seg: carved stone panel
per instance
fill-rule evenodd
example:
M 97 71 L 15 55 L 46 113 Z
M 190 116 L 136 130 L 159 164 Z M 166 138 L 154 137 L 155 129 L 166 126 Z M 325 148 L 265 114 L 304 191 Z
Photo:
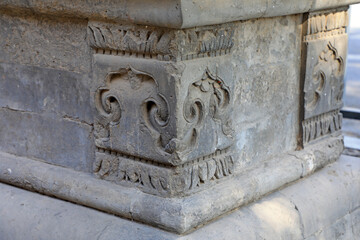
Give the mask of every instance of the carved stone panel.
M 232 106 L 232 91 L 225 81 L 207 68 L 203 72 L 202 76 L 193 80 L 187 88 L 187 92 L 185 100 L 182 106 L 183 118 L 186 120 L 182 126 L 183 130 L 181 131 L 184 139 L 187 139 L 187 152 L 183 152 L 189 155 L 188 158 L 195 158 L 194 151 L 195 150 L 202 155 L 206 155 L 215 151 L 218 149 L 223 149 L 230 146 L 233 141 L 232 112 L 233 107 Z
M 170 114 L 169 104 L 165 97 L 159 91 L 158 85 L 153 77 L 146 73 L 137 70 L 131 67 L 122 68 L 117 71 L 109 72 L 106 77 L 104 86 L 98 88 L 95 95 L 95 103 L 98 114 L 97 122 L 95 124 L 95 128 L 96 146 L 106 149 L 115 149 L 121 152 L 138 153 L 135 155 L 143 155 L 142 149 L 146 149 L 149 146 L 143 141 L 138 140 L 144 138 L 143 133 L 145 127 L 154 136 L 155 146 L 160 148 L 172 138 L 170 131 L 162 131 L 162 128 L 168 125 Z
M 347 37 L 345 29 L 348 21 L 347 11 L 341 9 L 335 12 L 326 11 L 315 13 L 311 13 L 307 22 L 307 35 L 303 38 L 306 45 L 306 64 L 304 88 L 304 111 L 303 132 L 303 142 L 306 143 L 319 137 L 336 131 L 341 128 L 341 115 L 338 110 L 343 106 L 342 99 L 344 85 L 343 81 L 344 77 L 347 48 Z
M 158 61 L 120 56 L 114 56 L 102 54 L 94 54 L 94 74 L 96 85 L 93 90 L 94 105 L 97 113 L 94 126 L 95 143 L 97 148 L 93 171 L 97 177 L 123 185 L 140 188 L 144 192 L 162 196 L 178 196 L 198 191 L 217 180 L 232 174 L 234 163 L 230 149 L 233 142 L 232 112 L 233 106 L 233 92 L 227 74 L 219 73 L 217 65 L 200 63 L 195 67 L 199 69 L 195 75 L 192 68 L 177 64 L 170 61 Z
M 210 154 L 228 147 L 232 144 L 233 139 L 232 120 L 232 91 L 223 79 L 215 74 L 207 67 L 203 68 L 202 74 L 189 79 L 181 79 L 181 69 L 171 64 L 159 62 L 155 64 L 150 61 L 139 62 L 138 59 L 125 58 L 116 56 L 97 55 L 95 60 L 99 81 L 98 87 L 94 91 L 94 102 L 97 112 L 94 131 L 97 148 L 107 149 L 161 163 L 172 165 L 179 165 Z
M 308 43 L 308 58 L 306 76 L 304 89 L 305 91 L 305 117 L 306 119 L 317 115 L 337 109 L 342 108 L 342 98 L 344 85 L 343 80 L 344 76 L 347 38 L 345 35 L 324 39 Z
M 91 47 L 99 54 L 109 54 L 123 56 L 129 56 L 148 59 L 164 61 L 181 61 L 207 57 L 222 56 L 230 53 L 234 45 L 234 24 L 230 23 L 216 26 L 197 28 L 182 30 L 124 25 L 118 25 L 106 24 L 95 22 L 91 22 L 88 27 L 88 36 Z
M 175 115 L 176 97 L 174 85 L 177 77 L 177 69 L 173 65 L 163 64 L 159 61 L 155 62 L 146 61 L 142 62 L 135 58 L 126 58 L 118 56 L 99 55 L 95 55 L 94 62 L 96 84 L 93 90 L 93 98 L 97 113 L 94 126 L 95 143 L 98 148 L 114 151 L 136 157 L 150 160 L 155 162 L 173 165 L 176 155 L 170 151 L 168 145 L 172 143 L 172 140 L 177 138 Z
M 230 149 L 234 139 L 232 122 L 233 102 L 232 75 L 226 72 L 227 65 L 219 66 L 217 58 L 229 54 L 233 46 L 234 24 L 180 30 L 91 22 L 88 26 L 88 37 L 90 45 L 94 50 L 93 76 L 95 82 L 93 90 L 94 105 L 97 111 L 94 127 L 95 144 L 97 148 L 93 171 L 97 177 L 120 184 L 139 188 L 148 193 L 164 196 L 170 196 L 186 194 L 196 191 L 218 179 L 231 175 L 234 164 Z M 208 58 L 205 62 L 197 58 Z M 221 64 L 230 60 L 225 58 Z M 190 65 L 188 60 L 194 60 Z

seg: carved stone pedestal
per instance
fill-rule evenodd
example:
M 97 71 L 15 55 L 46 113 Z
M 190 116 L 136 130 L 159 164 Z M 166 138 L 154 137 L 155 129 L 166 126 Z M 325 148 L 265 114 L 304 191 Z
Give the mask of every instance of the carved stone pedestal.
M 93 76 L 96 83 L 93 88 L 94 104 L 97 110 L 94 126 L 95 144 L 97 148 L 93 171 L 97 177 L 125 186 L 138 188 L 147 193 L 165 197 L 177 197 L 187 195 L 210 186 L 214 181 L 231 175 L 234 170 L 234 160 L 230 150 L 234 140 L 233 114 L 234 108 L 234 68 L 231 61 L 231 51 L 234 45 L 234 36 L 235 26 L 229 25 L 212 28 L 181 30 L 138 28 L 134 29 L 126 26 L 112 26 L 89 24 L 89 36 L 91 45 L 94 49 Z
M 347 49 L 346 27 L 348 23 L 347 6 L 357 0 L 338 3 L 310 0 L 279 6 L 273 1 L 261 1 L 252 4 L 241 1 L 139 1 L 114 4 L 102 3 L 77 6 L 77 1 L 59 6 L 18 1 L 6 1 L 0 4 L 3 8 L 0 23 L 4 29 L 2 51 L 0 96 L 1 111 L 0 126 L 0 181 L 60 198 L 179 233 L 184 233 L 238 207 L 253 201 L 270 192 L 310 174 L 327 164 L 338 159 L 343 149 L 343 140 L 341 135 L 343 82 Z M 24 54 L 11 55 L 15 43 L 22 47 Z M 25 46 L 20 36 L 31 36 Z M 13 101 L 13 95 L 20 96 Z

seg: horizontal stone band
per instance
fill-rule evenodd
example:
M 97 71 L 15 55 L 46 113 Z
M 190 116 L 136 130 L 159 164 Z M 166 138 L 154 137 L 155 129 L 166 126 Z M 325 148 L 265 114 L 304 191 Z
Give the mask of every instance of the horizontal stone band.
M 198 193 L 181 199 L 177 198 L 164 198 L 144 193 L 134 188 L 129 188 L 94 178 L 91 174 L 83 173 L 33 160 L 4 153 L 0 153 L 0 181 L 6 183 L 30 190 L 53 196 L 127 218 L 157 226 L 167 230 L 182 233 L 187 231 L 235 208 L 250 202 L 286 184 L 297 180 L 311 173 L 325 165 L 338 159 L 343 149 L 343 136 L 332 136 L 326 141 L 315 142 L 307 146 L 305 150 L 291 152 L 280 158 L 272 158 L 245 172 L 236 174 L 224 184 L 219 184 Z
M 0 2 L 0 9 L 9 10 L 18 10 L 41 13 L 91 19 L 104 19 L 121 22 L 173 28 L 186 28 L 216 24 L 228 22 L 258 18 L 263 17 L 271 17 L 310 12 L 326 9 L 339 7 L 357 3 L 359 0 L 345 0 L 339 1 L 317 0 L 308 0 L 300 1 L 296 0 L 284 1 L 262 0 L 255 1 L 249 0 L 244 1 L 234 0 L 207 0 L 203 1 L 181 0 L 166 0 L 160 1 L 150 0 L 146 1 L 136 0 L 129 0 L 116 4 L 112 1 L 101 2 L 95 6 L 92 2 L 76 2 L 68 0 L 56 3 L 49 1 L 4 0 Z

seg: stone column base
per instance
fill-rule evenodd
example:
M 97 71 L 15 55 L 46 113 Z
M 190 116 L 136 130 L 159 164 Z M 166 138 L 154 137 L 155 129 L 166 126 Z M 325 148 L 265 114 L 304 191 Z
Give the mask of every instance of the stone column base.
M 67 202 L 26 191 L 0 183 L 0 239 L 11 239 L 15 240 L 26 239 L 87 239 L 203 239 L 309 239 L 360 239 L 360 158 L 342 156 L 339 161 L 329 165 L 318 172 L 283 189 L 275 192 L 259 201 L 240 209 L 185 236 L 181 236 L 107 214 Z
M 301 151 L 293 151 L 265 161 L 260 165 L 234 175 L 223 182 L 205 190 L 183 198 L 165 198 L 145 193 L 135 188 L 130 188 L 92 177 L 91 174 L 83 173 L 33 160 L 4 153 L 0 153 L 0 181 L 31 190 L 111 213 L 130 219 L 156 226 L 173 232 L 184 233 L 238 207 L 253 201 L 268 193 L 277 189 L 285 184 L 293 182 L 338 159 L 343 149 L 343 137 L 331 135 L 313 142 Z

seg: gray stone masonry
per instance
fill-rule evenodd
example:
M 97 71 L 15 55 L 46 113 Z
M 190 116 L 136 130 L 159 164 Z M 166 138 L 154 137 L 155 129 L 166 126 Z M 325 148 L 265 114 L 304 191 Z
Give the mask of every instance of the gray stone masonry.
M 325 167 L 318 172 L 304 179 L 271 194 L 258 201 L 236 210 L 200 228 L 185 235 L 178 235 L 132 221 L 123 219 L 85 207 L 59 200 L 6 185 L 0 183 L 0 216 L 0 240 L 44 239 L 61 240 L 66 239 L 89 240 L 97 239 L 106 240 L 116 239 L 171 240 L 223 239 L 246 240 L 265 239 L 269 240 L 288 239 L 298 240 L 303 239 L 309 240 L 320 239 L 338 239 L 351 240 L 360 239 L 360 158 L 342 156 L 339 161 Z
M 341 134 L 342 120 L 341 112 L 347 47 L 348 6 L 357 0 L 336 1 L 328 0 L 283 1 L 265 0 L 248 1 L 130 0 L 91 2 L 76 1 L 6 0 L 0 3 L 0 181 L 9 184 L 62 199 L 181 234 L 203 225 L 220 216 L 312 173 L 339 158 L 343 150 L 344 142 Z

